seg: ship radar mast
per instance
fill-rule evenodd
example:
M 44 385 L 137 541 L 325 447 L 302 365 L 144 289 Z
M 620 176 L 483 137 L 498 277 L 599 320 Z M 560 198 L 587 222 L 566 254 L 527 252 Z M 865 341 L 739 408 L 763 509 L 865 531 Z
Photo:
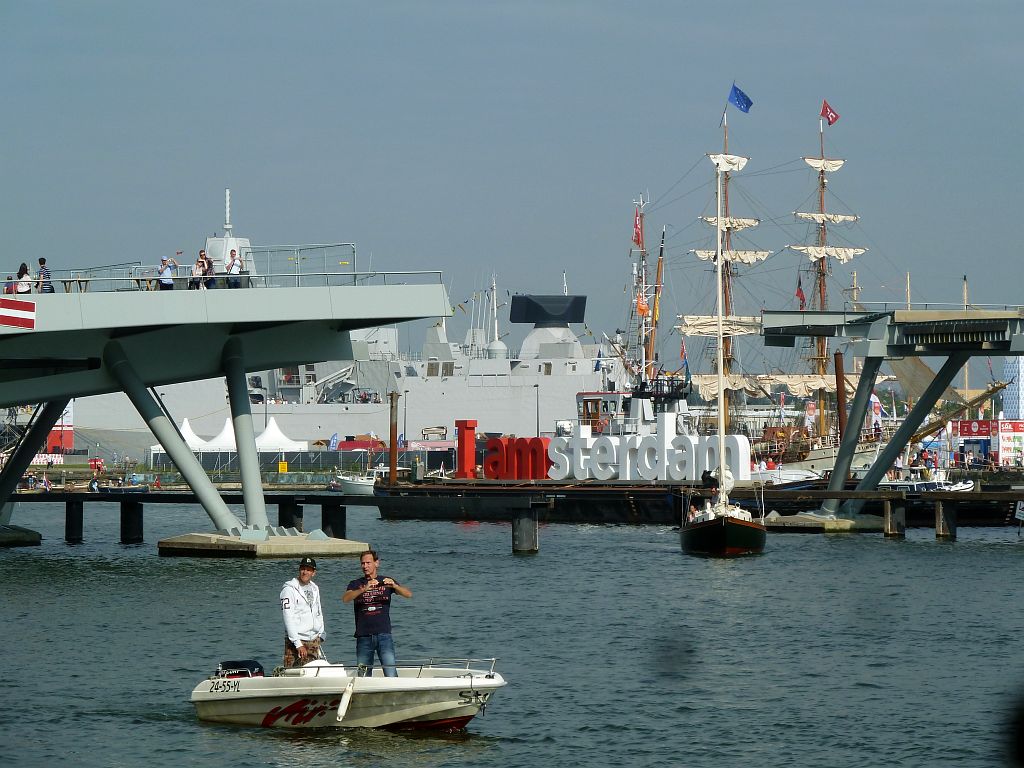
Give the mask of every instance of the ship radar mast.
M 225 188 L 225 221 L 224 226 L 225 238 L 231 237 L 232 226 L 231 221 L 230 196 L 230 188 Z

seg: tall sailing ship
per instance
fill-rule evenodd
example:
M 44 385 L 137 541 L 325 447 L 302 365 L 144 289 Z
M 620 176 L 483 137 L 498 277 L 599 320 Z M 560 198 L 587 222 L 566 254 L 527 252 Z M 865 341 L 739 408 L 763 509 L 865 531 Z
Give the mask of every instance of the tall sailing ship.
M 784 390 L 797 399 L 809 399 L 811 405 L 797 424 L 782 423 L 782 396 L 775 420 L 753 424 L 737 423 L 732 429 L 751 435 L 755 455 L 792 470 L 822 473 L 831 470 L 838 450 L 839 437 L 828 396 L 837 391 L 837 382 L 828 365 L 828 339 L 814 339 L 808 355 L 810 373 L 750 373 L 737 364 L 735 337 L 760 332 L 759 317 L 736 315 L 733 304 L 734 289 L 739 265 L 752 265 L 767 259 L 773 252 L 765 250 L 740 250 L 733 247 L 736 233 L 758 226 L 759 219 L 735 216 L 730 209 L 729 185 L 732 171 L 722 171 L 721 216 L 702 216 L 704 223 L 722 229 L 724 317 L 722 346 L 727 429 L 730 415 L 738 412 L 736 400 L 745 392 L 758 397 Z M 827 279 L 832 275 L 832 261 L 846 263 L 867 249 L 829 243 L 829 227 L 857 222 L 858 216 L 830 211 L 826 202 L 827 174 L 840 170 L 845 161 L 824 156 L 823 121 L 819 126 L 819 156 L 802 158 L 817 174 L 817 211 L 793 213 L 798 220 L 811 223 L 815 230 L 812 244 L 785 246 L 809 257 L 810 269 L 800 269 L 797 293 L 801 310 L 824 311 L 828 309 Z M 680 318 L 679 332 L 685 336 L 714 336 L 714 318 L 688 314 Z M 879 435 L 873 430 L 865 429 L 856 449 L 854 467 L 870 465 L 879 449 Z M 716 397 L 717 380 L 714 374 L 694 375 L 694 388 L 705 401 Z M 860 376 L 855 372 L 845 375 L 847 389 L 855 388 Z M 809 273 L 810 307 L 803 292 L 803 275 Z M 700 259 L 714 260 L 715 250 L 695 250 Z M 728 154 L 728 126 L 724 120 L 724 151 Z M 779 476 L 779 480 L 796 478 Z M 838 119 L 829 108 L 828 114 Z

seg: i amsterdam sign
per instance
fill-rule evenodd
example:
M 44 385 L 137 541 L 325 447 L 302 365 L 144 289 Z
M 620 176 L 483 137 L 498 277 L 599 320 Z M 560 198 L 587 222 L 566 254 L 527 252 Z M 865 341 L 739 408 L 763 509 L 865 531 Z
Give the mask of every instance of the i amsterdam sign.
M 614 480 L 636 481 L 697 482 L 705 470 L 714 470 L 719 466 L 717 437 L 677 435 L 675 414 L 658 414 L 656 434 L 593 437 L 589 426 L 580 426 L 578 435 L 552 438 L 493 438 L 487 442 L 483 466 L 484 476 L 489 479 Z M 725 440 L 726 463 L 736 481 L 750 480 L 750 442 L 744 435 L 726 435 Z M 475 421 L 456 422 L 459 433 L 459 465 L 456 477 L 473 478 L 471 447 L 475 441 Z

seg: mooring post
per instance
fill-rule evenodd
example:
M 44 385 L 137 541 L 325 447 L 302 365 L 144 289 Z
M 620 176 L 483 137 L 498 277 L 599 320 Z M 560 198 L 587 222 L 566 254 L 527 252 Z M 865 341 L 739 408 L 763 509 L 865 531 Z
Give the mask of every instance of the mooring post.
M 527 499 L 522 499 L 518 504 L 509 507 L 512 520 L 512 548 L 513 554 L 536 554 L 539 550 L 539 528 L 537 508 Z
M 121 544 L 136 544 L 143 543 L 143 504 L 137 500 L 121 501 L 120 506 Z
M 955 506 L 952 504 L 948 505 L 944 505 L 942 500 L 935 500 L 935 533 L 937 539 L 943 539 L 955 541 L 957 537 L 957 527 Z
M 347 510 L 345 506 L 336 502 L 325 502 L 321 504 L 322 516 L 322 523 L 321 528 L 327 536 L 342 539 L 346 538 Z
M 278 525 L 285 528 L 295 528 L 298 532 L 303 532 L 303 509 L 302 505 L 298 504 L 294 498 L 282 498 L 278 504 Z
M 75 544 L 82 543 L 84 539 L 84 502 L 79 499 L 75 500 L 67 500 L 66 505 L 65 540 L 68 543 Z
M 905 538 L 906 521 L 905 508 L 905 501 L 901 499 L 889 500 L 891 499 L 883 499 L 884 517 L 884 538 Z

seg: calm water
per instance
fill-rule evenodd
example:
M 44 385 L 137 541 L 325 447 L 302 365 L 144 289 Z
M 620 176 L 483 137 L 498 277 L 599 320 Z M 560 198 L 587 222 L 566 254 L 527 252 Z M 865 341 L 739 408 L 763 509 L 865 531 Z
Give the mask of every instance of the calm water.
M 210 527 L 198 508 L 152 507 L 145 517 L 147 545 L 117 545 L 118 507 L 95 505 L 86 510 L 86 543 L 72 548 L 63 543 L 63 506 L 25 505 L 13 519 L 45 535 L 43 547 L 0 551 L 6 662 L 0 675 L 0 764 L 119 766 L 588 766 L 1004 766 L 1011 712 L 1024 688 L 1024 602 L 1020 595 L 1024 545 L 1014 529 L 961 529 L 957 543 L 936 543 L 930 530 L 914 530 L 904 542 L 885 541 L 879 536 L 770 535 L 766 555 L 727 563 L 682 556 L 675 531 L 659 527 L 548 526 L 541 530 L 541 552 L 533 557 L 511 556 L 509 526 L 382 522 L 370 508 L 349 511 L 349 535 L 374 544 L 382 553 L 382 570 L 414 588 L 414 600 L 397 600 L 392 612 L 400 658 L 440 655 L 500 656 L 499 668 L 510 683 L 462 737 L 412 736 L 365 731 L 301 734 L 200 724 L 187 700 L 190 689 L 222 659 L 254 657 L 270 668 L 279 663 L 282 629 L 276 594 L 296 569 L 295 562 L 159 559 L 154 542 L 166 536 Z M 317 578 L 328 609 L 328 656 L 347 661 L 354 655 L 351 610 L 339 596 L 360 569 L 353 559 L 321 560 Z

